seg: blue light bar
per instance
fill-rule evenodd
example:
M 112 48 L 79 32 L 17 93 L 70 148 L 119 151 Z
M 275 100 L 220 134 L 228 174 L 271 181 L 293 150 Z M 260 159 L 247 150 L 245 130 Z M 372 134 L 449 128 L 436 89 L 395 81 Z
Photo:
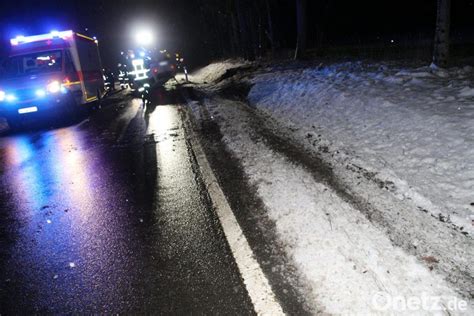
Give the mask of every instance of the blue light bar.
M 62 32 L 55 31 L 45 34 L 30 36 L 21 36 L 21 35 L 11 39 L 10 40 L 11 45 L 14 46 L 21 44 L 29 43 L 38 41 L 51 40 L 55 38 L 67 39 L 71 37 L 73 35 L 73 31 L 72 30 L 69 30 L 65 31 L 60 31 Z

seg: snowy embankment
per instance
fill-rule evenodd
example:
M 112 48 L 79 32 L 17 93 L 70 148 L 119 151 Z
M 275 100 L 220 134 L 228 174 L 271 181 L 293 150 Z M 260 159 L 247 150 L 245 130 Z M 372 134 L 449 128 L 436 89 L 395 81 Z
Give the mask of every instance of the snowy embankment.
M 384 65 L 364 65 L 360 63 L 343 63 L 325 67 L 282 71 L 269 71 L 253 78 L 254 85 L 249 94 L 250 103 L 282 122 L 299 129 L 300 136 L 315 139 L 320 135 L 320 143 L 328 147 L 331 152 L 340 152 L 334 159 L 347 159 L 347 154 L 354 164 L 376 174 L 379 180 L 393 183 L 390 190 L 401 199 L 412 200 L 415 205 L 444 221 L 451 222 L 467 233 L 474 235 L 474 82 L 468 78 L 474 75 L 471 67 L 446 71 L 432 71 L 428 68 L 406 69 Z
M 441 307 L 453 314 L 472 314 L 473 281 L 472 196 L 474 176 L 473 135 L 474 102 L 470 101 L 470 68 L 433 71 L 427 68 L 404 70 L 395 66 L 347 63 L 324 67 L 277 70 L 270 67 L 232 80 L 245 80 L 253 82 L 248 98 L 251 104 L 261 111 L 256 113 L 248 109 L 246 104 L 213 96 L 202 103 L 219 125 L 226 146 L 241 162 L 250 183 L 264 203 L 270 218 L 275 222 L 277 234 L 287 247 L 286 251 L 311 289 L 315 310 L 332 314 L 412 313 L 447 314 L 435 308 Z M 307 167 L 271 145 L 258 128 L 268 129 L 315 153 L 328 164 L 338 186 L 312 174 Z M 431 303 L 440 298 L 437 305 L 410 308 L 402 305 L 409 300 L 419 301 L 426 298 Z M 214 67 L 225 73 L 224 68 L 241 67 L 240 63 L 225 62 L 205 67 L 209 73 Z M 470 307 L 466 310 L 449 305 L 466 299 Z M 216 91 L 216 86 L 209 81 L 200 88 Z M 196 75 L 193 82 L 206 82 Z M 202 112 L 193 104 L 197 117 Z M 226 85 L 215 77 L 219 85 Z
M 378 229 L 361 213 L 325 184 L 317 181 L 313 177 L 305 168 L 296 164 L 283 155 L 269 148 L 261 138 L 253 132 L 252 118 L 242 103 L 216 98 L 204 103 L 219 124 L 223 136 L 223 140 L 231 152 L 240 159 L 251 185 L 255 186 L 267 209 L 270 217 L 276 224 L 277 233 L 284 242 L 287 252 L 303 277 L 310 284 L 311 292 L 309 296 L 316 300 L 308 303 L 318 312 L 333 314 L 352 314 L 363 315 L 396 312 L 400 314 L 409 314 L 415 311 L 421 314 L 430 314 L 441 308 L 449 308 L 451 313 L 462 315 L 473 311 L 470 306 L 465 308 L 449 307 L 452 302 L 465 302 L 441 276 L 431 271 L 432 267 L 421 262 L 398 247 L 394 246 L 388 236 Z M 440 298 L 436 304 L 425 309 L 418 307 L 410 310 L 396 305 L 395 300 L 422 299 L 424 298 Z
M 193 73 L 189 75 L 189 80 L 196 83 L 203 84 L 214 84 L 216 81 L 221 80 L 227 71 L 234 69 L 245 67 L 248 64 L 243 60 L 233 59 L 223 60 L 224 61 L 214 63 L 200 69 Z

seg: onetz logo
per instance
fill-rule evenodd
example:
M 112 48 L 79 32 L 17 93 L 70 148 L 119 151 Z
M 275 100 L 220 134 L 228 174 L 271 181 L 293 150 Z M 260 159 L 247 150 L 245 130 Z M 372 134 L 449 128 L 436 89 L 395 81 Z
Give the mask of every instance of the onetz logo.
M 467 311 L 467 302 L 456 297 L 446 296 L 433 296 L 423 293 L 419 296 L 393 296 L 388 293 L 382 292 L 377 292 L 372 298 L 372 307 L 377 310 L 382 311 L 428 311 L 432 312 L 437 311 Z

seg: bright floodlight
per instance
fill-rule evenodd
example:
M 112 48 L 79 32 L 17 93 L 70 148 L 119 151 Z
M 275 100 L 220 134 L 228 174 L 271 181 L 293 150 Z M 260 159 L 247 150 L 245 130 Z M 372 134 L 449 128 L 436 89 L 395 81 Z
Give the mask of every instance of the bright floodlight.
M 153 33 L 149 30 L 142 30 L 136 33 L 136 40 L 139 45 L 147 46 L 148 45 L 152 44 L 154 39 Z

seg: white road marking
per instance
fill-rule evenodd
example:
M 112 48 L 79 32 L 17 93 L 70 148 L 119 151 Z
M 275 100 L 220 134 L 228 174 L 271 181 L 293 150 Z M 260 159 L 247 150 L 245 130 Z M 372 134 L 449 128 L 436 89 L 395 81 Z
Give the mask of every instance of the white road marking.
M 194 133 L 192 124 L 188 117 L 185 123 L 188 126 L 187 131 L 190 135 L 191 145 L 199 166 L 204 181 L 228 242 L 242 277 L 248 293 L 252 301 L 255 310 L 258 315 L 285 315 L 271 288 L 269 282 L 256 259 L 244 234 L 234 215 L 226 198 L 219 185 L 206 157 L 199 141 Z M 187 112 L 188 116 L 192 114 Z

